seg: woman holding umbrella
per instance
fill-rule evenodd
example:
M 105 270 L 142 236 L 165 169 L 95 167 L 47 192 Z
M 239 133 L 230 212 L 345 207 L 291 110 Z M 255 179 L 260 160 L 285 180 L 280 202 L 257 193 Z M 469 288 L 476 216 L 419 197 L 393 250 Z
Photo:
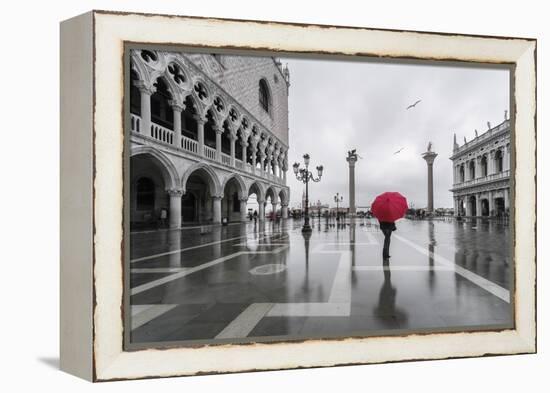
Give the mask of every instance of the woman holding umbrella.
M 391 233 L 396 230 L 395 221 L 403 217 L 408 209 L 406 198 L 397 192 L 386 192 L 376 197 L 371 206 L 371 212 L 379 221 L 380 230 L 384 233 L 383 259 L 387 259 L 390 257 L 389 252 Z

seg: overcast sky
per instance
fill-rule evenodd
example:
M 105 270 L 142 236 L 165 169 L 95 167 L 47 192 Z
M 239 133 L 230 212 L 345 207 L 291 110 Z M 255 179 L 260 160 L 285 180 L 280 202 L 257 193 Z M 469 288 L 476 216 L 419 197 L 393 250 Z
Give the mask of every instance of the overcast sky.
M 291 165 L 297 160 L 303 165 L 302 155 L 307 152 L 311 155 L 311 166 L 324 165 L 325 170 L 321 182 L 310 184 L 310 201 L 334 204 L 333 197 L 337 192 L 344 196 L 344 206 L 348 206 L 348 182 L 347 151 L 355 147 L 362 158 L 356 163 L 356 205 L 368 207 L 376 195 L 386 191 L 397 191 L 403 194 L 414 207 L 425 207 L 427 203 L 427 167 L 421 156 L 430 140 L 437 155 L 434 165 L 434 207 L 452 207 L 452 163 L 449 159 L 453 145 L 453 133 L 457 133 L 457 140 L 462 146 L 464 137 L 471 141 L 475 128 L 481 133 L 486 131 L 488 120 L 493 127 L 504 120 L 504 111 L 509 109 L 509 74 L 507 70 L 480 68 L 356 62 L 282 58 L 282 63 L 287 63 L 290 71 L 289 108 L 289 170 L 286 183 L 291 187 L 291 208 L 300 205 L 304 185 L 296 180 Z M 414 109 L 404 109 L 418 99 L 422 100 Z M 392 154 L 403 147 L 399 154 Z

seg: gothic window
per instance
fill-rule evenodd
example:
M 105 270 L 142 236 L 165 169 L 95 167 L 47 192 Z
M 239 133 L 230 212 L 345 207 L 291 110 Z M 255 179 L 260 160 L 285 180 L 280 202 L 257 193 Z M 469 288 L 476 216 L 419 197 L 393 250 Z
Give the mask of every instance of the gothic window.
M 154 209 L 155 201 L 155 185 L 152 179 L 145 177 L 141 177 L 143 178 L 138 179 L 136 186 L 137 190 L 136 191 L 136 209 L 143 211 L 149 211 Z
M 180 85 L 184 83 L 185 81 L 185 76 L 184 76 L 182 71 L 178 65 L 174 63 L 173 63 L 168 66 L 168 70 L 170 74 L 171 74 L 175 82 Z
M 266 82 L 263 78 L 259 83 L 259 102 L 261 106 L 265 111 L 269 113 L 269 90 Z
M 170 104 L 170 100 L 172 100 L 172 96 L 168 89 L 167 85 L 163 78 L 158 78 L 155 84 L 156 92 L 151 95 L 151 117 L 152 121 L 166 128 L 173 129 L 173 111 Z
M 197 122 L 195 118 L 196 114 L 196 110 L 192 100 L 189 95 L 184 102 L 185 109 L 181 112 L 182 124 L 182 134 L 186 137 L 190 138 L 194 140 L 198 140 L 198 127 Z

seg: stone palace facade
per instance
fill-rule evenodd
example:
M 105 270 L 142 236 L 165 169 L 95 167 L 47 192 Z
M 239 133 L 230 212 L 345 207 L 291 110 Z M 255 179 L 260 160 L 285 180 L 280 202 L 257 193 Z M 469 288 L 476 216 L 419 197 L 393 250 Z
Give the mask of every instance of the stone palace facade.
M 248 197 L 254 194 L 258 202 L 258 217 L 264 221 L 266 204 L 270 203 L 275 211 L 285 218 L 288 214 L 289 190 L 286 181 L 288 166 L 288 101 L 289 73 L 276 58 L 138 50 L 130 50 L 130 116 L 128 123 L 131 144 L 130 161 L 130 217 L 132 229 L 163 225 L 173 228 L 192 223 L 220 223 L 224 217 L 229 221 L 246 221 Z
M 455 215 L 466 216 L 509 216 L 510 192 L 510 121 L 505 113 L 505 121 L 493 128 L 488 122 L 488 130 L 484 133 L 476 136 L 473 140 L 466 142 L 460 147 L 457 142 L 455 134 L 453 153 L 450 158 L 453 163 L 454 172 L 452 189 L 454 200 L 454 209 Z

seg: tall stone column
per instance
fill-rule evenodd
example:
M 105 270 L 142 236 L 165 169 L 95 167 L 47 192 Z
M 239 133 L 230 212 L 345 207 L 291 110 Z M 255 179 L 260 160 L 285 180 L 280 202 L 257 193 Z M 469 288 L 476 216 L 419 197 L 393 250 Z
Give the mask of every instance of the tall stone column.
M 213 224 L 217 224 L 221 223 L 222 216 L 221 211 L 221 204 L 222 196 L 214 196 L 212 197 L 213 203 Z
M 258 199 L 257 201 L 259 206 L 258 213 L 258 217 L 259 221 L 264 221 L 265 219 L 265 206 L 266 202 L 263 200 Z
M 273 201 L 275 202 L 272 202 L 272 207 L 273 217 L 275 220 L 276 216 L 277 210 L 277 205 L 278 205 L 277 201 Z
M 169 228 L 177 228 L 181 227 L 181 199 L 183 194 L 183 190 L 173 189 L 169 189 L 168 192 L 170 200 L 169 203 Z
M 241 222 L 246 222 L 247 220 L 247 205 L 248 197 L 244 198 L 241 198 L 240 201 L 240 218 Z
M 223 130 L 219 127 L 217 127 L 215 128 L 216 138 L 216 158 L 218 162 L 221 162 L 222 161 L 221 150 L 221 138 Z
M 287 219 L 288 217 L 288 204 L 284 203 L 286 204 L 281 204 L 281 215 L 283 219 Z
M 432 214 L 434 209 L 433 202 L 433 163 L 437 155 L 436 153 L 431 151 L 431 142 L 428 146 L 428 151 L 422 154 L 422 158 L 426 161 L 427 165 L 428 177 L 428 201 L 427 212 Z
M 477 194 L 476 197 L 476 216 L 482 216 L 482 205 L 481 200 L 482 202 L 481 194 Z
M 151 106 L 150 108 L 151 100 L 151 95 L 153 94 L 154 90 L 148 87 L 143 84 L 138 86 L 141 94 L 140 96 L 141 104 L 140 112 L 141 110 L 141 133 L 145 134 L 145 135 L 149 136 L 151 132 Z
M 349 209 L 350 217 L 354 217 L 356 213 L 355 192 L 355 164 L 357 161 L 358 157 L 354 150 L 348 152 L 348 156 L 346 159 L 349 165 Z
M 198 143 L 198 155 L 200 156 L 204 156 L 204 127 L 205 121 L 201 116 L 197 115 L 195 115 L 195 119 L 197 123 Z
M 174 124 L 173 137 L 173 145 L 178 148 L 182 147 L 181 141 L 182 137 L 182 133 L 181 114 L 184 108 L 177 103 L 173 102 L 172 104 Z

